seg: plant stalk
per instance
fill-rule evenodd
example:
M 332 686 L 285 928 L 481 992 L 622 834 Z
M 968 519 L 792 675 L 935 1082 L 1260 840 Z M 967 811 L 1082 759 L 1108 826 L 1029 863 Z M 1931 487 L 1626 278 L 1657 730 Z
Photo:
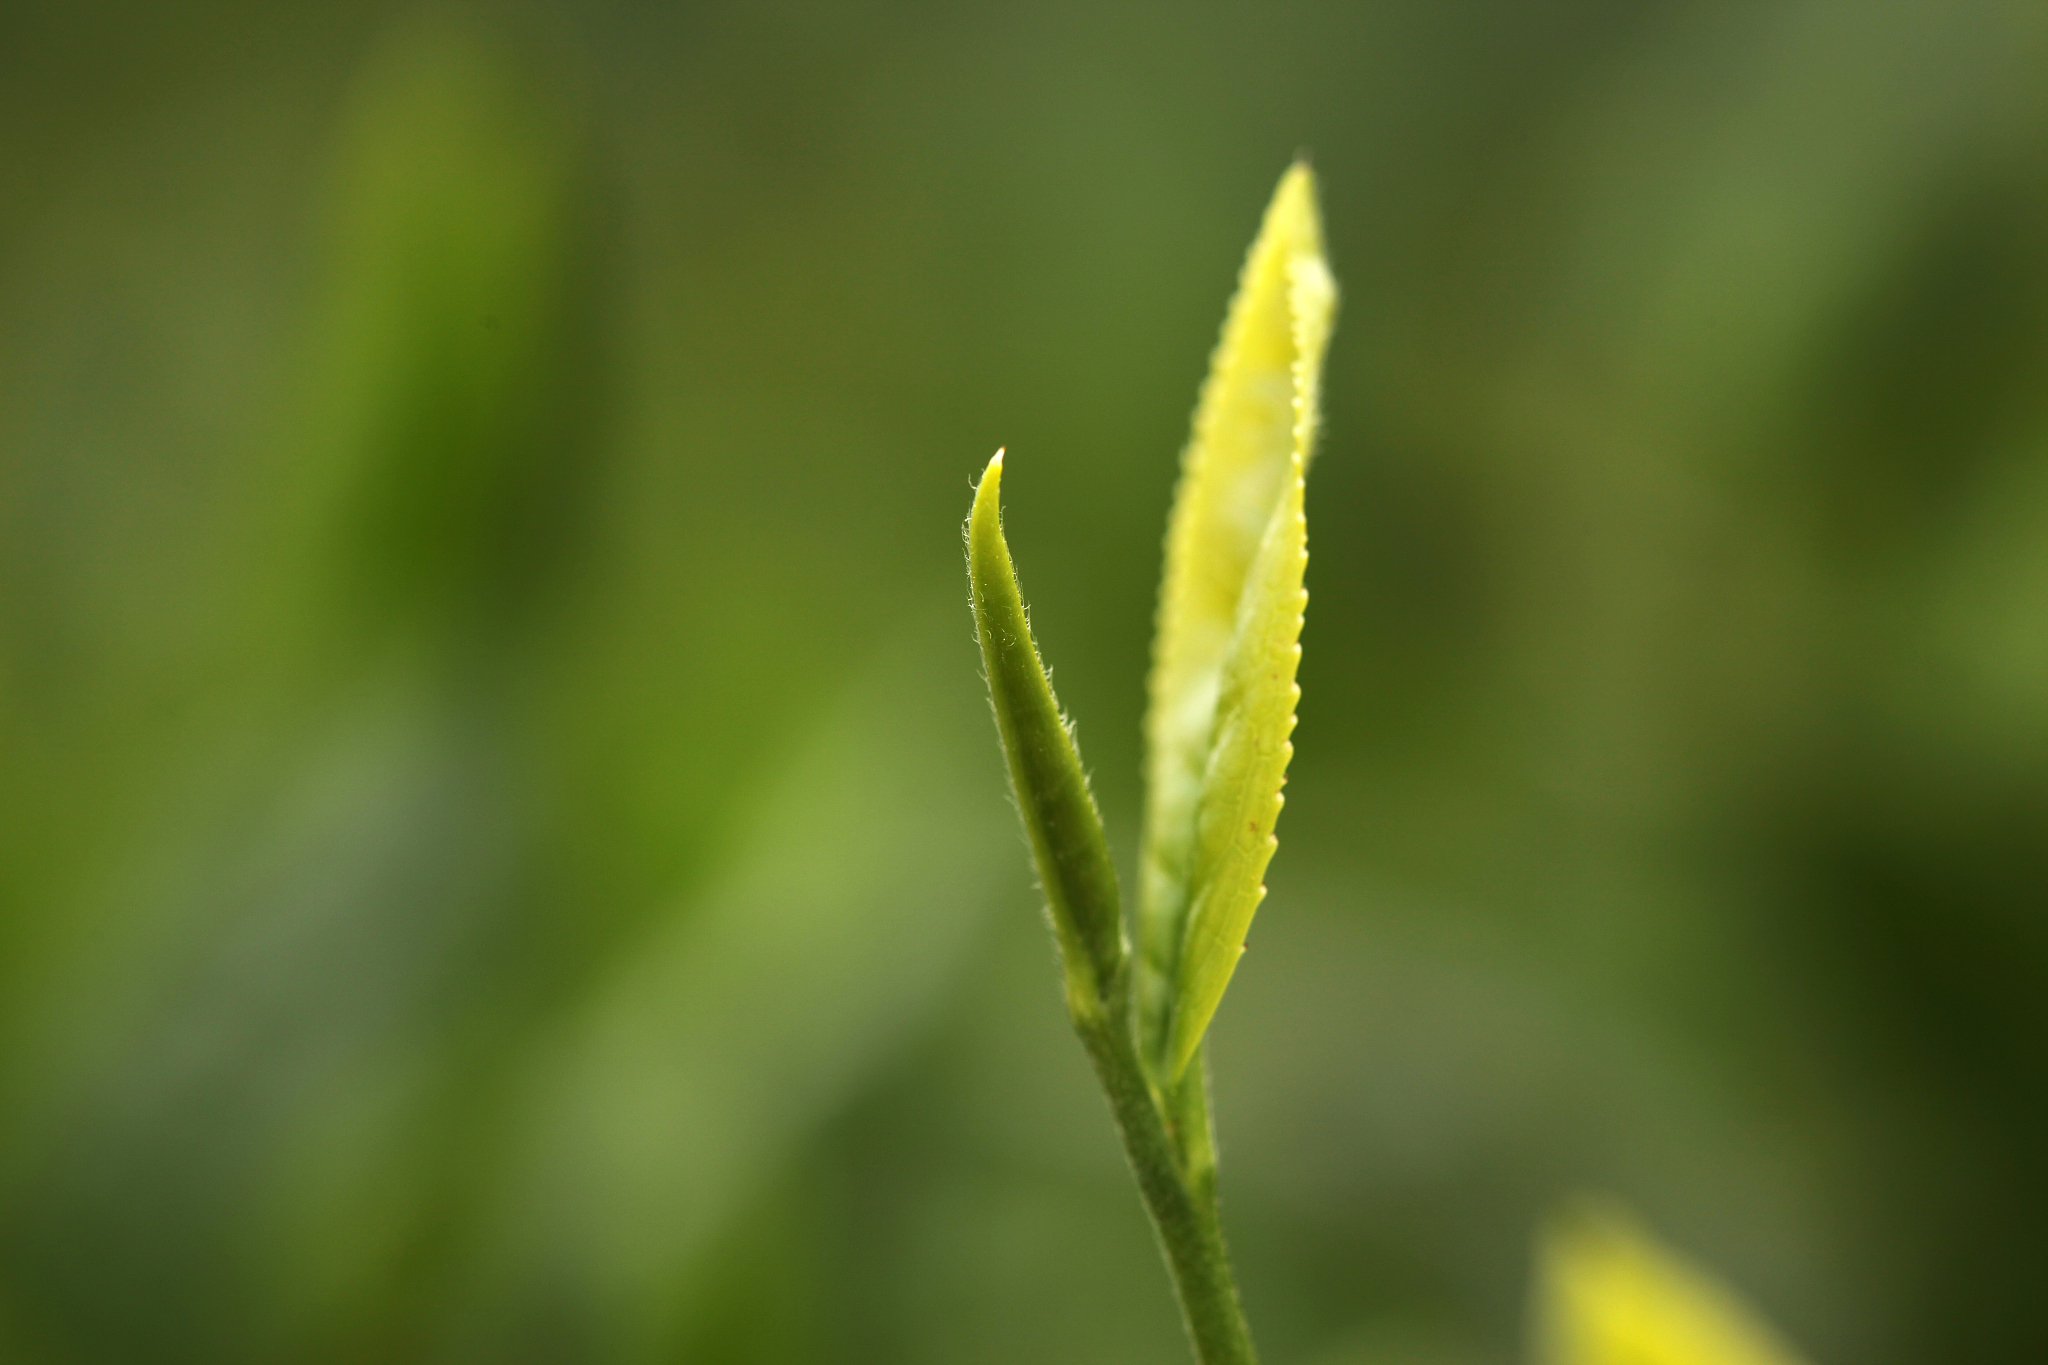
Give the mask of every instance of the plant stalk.
M 1130 1003 L 1128 968 L 1110 981 L 1105 1010 L 1073 1011 L 1074 1023 L 1108 1099 L 1130 1163 L 1171 1272 L 1186 1327 L 1200 1365 L 1256 1365 L 1257 1359 L 1232 1273 L 1222 1232 L 1203 1066 L 1191 1065 L 1168 1103 L 1149 1078 L 1136 1045 Z

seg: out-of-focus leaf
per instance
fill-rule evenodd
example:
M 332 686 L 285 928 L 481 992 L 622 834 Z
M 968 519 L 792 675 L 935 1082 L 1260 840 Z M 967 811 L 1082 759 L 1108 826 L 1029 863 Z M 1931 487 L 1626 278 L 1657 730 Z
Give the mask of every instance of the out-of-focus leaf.
M 535 586 L 552 570 L 591 471 L 591 400 L 601 385 L 590 272 L 593 192 L 574 115 L 511 52 L 450 20 L 430 19 L 403 24 L 365 73 L 344 127 L 327 226 L 332 238 L 307 424 L 294 469 L 310 514 L 324 523 L 307 538 L 312 551 L 333 556 L 330 609 L 357 615 L 378 632 L 406 626 L 464 639 L 517 620 L 533 603 Z
M 1596 1206 L 1577 1210 L 1548 1229 L 1540 1250 L 1537 1307 L 1538 1365 L 1800 1365 L 1800 1359 L 1724 1285 L 1656 1243 L 1618 1211 Z
M 937 660 L 957 644 L 921 627 L 867 672 L 792 754 L 752 820 L 729 872 L 698 901 L 659 923 L 537 1052 L 498 1212 L 481 1228 L 474 1298 L 455 1326 L 464 1359 L 506 1359 L 541 1314 L 606 1343 L 596 1359 L 671 1360 L 707 1255 L 773 1173 L 934 1005 L 994 890 L 1010 846 L 1004 805 L 990 794 L 981 713 L 967 689 L 932 686 L 959 674 Z
M 1312 172 L 1299 162 L 1284 175 L 1249 254 L 1200 400 L 1169 531 L 1147 725 L 1148 801 L 1141 875 L 1141 999 L 1148 1049 L 1176 1077 L 1193 1054 L 1226 988 L 1263 889 L 1293 729 L 1306 556 L 1302 483 L 1317 431 L 1319 373 L 1333 318 L 1337 291 L 1325 261 Z
M 96 704 L 151 713 L 159 754 L 102 741 L 53 751 L 100 787 L 135 788 L 91 833 L 107 850 L 68 896 L 37 896 L 48 930 L 0 959 L 0 1264 L 24 1323 L 67 1358 L 236 1359 L 253 1339 L 294 1360 L 403 1332 L 431 1276 L 404 1260 L 463 1204 L 435 1153 L 465 1135 L 469 1115 L 447 1098 L 475 1082 L 478 1033 L 504 1028 L 521 908 L 546 863 L 526 785 L 534 708 L 517 690 L 533 623 L 560 597 L 568 514 L 597 464 L 584 440 L 601 353 L 586 243 L 594 201 L 578 143 L 579 115 L 501 39 L 452 17 L 403 22 L 371 53 L 346 104 L 330 170 L 303 387 L 210 524 L 209 575 L 176 585 L 187 612 L 174 661 L 67 690 L 65 725 L 92 736 Z M 145 686 L 177 702 L 138 706 Z

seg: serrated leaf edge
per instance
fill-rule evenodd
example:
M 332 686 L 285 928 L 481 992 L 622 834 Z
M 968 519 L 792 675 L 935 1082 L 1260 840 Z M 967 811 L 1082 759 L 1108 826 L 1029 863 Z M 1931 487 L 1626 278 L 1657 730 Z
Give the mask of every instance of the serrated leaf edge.
M 1243 937 L 1266 891 L 1261 880 L 1278 841 L 1274 835 L 1294 725 L 1306 547 L 1302 503 L 1304 477 L 1318 435 L 1320 368 L 1334 314 L 1335 286 L 1324 260 L 1310 171 L 1298 163 L 1283 179 L 1248 258 L 1202 398 L 1170 532 L 1147 736 L 1149 786 L 1142 930 L 1151 980 L 1154 1038 L 1169 1082 L 1176 1081 L 1195 1055 L 1243 950 Z M 1176 581 L 1197 549 L 1194 499 L 1213 495 L 1201 486 L 1209 427 L 1261 303 L 1247 295 L 1276 264 L 1284 273 L 1289 333 L 1291 430 L 1284 480 L 1238 594 L 1228 645 L 1216 665 L 1214 691 L 1207 691 L 1183 656 L 1187 588 Z M 1190 811 L 1185 794 L 1160 790 L 1177 778 L 1169 764 L 1188 759 L 1161 749 L 1202 726 L 1203 706 L 1210 708 L 1201 772 Z M 1185 872 L 1178 888 L 1171 883 L 1175 855 Z M 1247 730 L 1253 716 L 1276 717 Z M 1177 668 L 1183 695 L 1172 695 Z

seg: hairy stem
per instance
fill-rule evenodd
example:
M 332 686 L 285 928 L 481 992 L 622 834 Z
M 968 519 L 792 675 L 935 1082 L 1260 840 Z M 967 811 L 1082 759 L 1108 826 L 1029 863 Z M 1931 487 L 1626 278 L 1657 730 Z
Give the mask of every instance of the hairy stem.
M 1231 1270 L 1221 1227 L 1203 1067 L 1191 1066 L 1170 1097 L 1160 1095 L 1141 1063 L 1132 1027 L 1127 970 L 1110 983 L 1108 1009 L 1074 1013 L 1074 1022 L 1103 1087 L 1174 1282 L 1186 1327 L 1201 1365 L 1256 1365 L 1256 1356 Z

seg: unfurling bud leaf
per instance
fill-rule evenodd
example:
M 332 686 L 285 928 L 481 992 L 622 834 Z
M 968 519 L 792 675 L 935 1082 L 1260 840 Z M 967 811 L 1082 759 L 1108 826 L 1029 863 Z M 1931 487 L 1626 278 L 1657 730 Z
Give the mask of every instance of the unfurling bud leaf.
M 1192 1059 L 1231 977 L 1264 887 L 1293 730 L 1306 559 L 1302 482 L 1317 432 L 1320 370 L 1334 316 L 1336 289 L 1324 258 L 1312 172 L 1299 162 L 1284 175 L 1248 256 L 1196 414 L 1168 536 L 1147 722 L 1147 807 L 1141 871 L 1141 1022 L 1147 1051 L 1172 1083 Z

